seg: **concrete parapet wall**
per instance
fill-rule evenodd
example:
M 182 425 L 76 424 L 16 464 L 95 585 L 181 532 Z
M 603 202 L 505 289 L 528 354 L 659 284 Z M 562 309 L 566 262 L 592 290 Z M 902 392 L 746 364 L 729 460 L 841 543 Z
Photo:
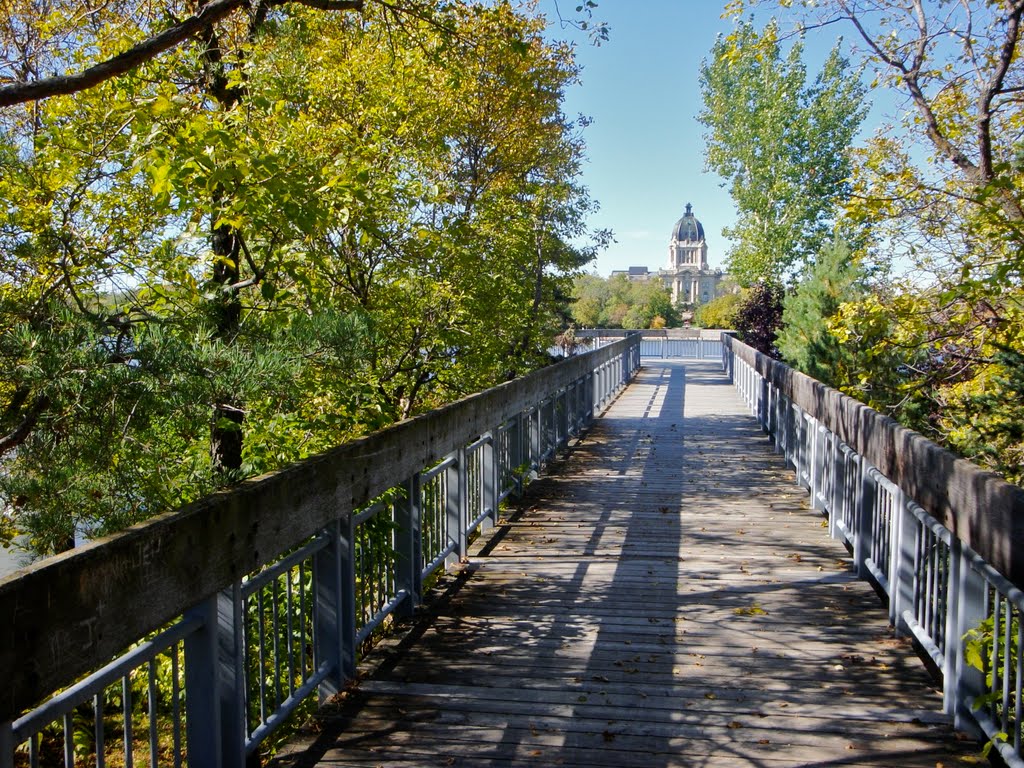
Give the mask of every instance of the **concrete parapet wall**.
M 1024 589 L 1024 490 L 964 459 L 854 399 L 760 353 L 735 339 L 724 336 L 724 341 L 735 354 L 868 461 L 934 518 L 980 555 L 1018 588 Z

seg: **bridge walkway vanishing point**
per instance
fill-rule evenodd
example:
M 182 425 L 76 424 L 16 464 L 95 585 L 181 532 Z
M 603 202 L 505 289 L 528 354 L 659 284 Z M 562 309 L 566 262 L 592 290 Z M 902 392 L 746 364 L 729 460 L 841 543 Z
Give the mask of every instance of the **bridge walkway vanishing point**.
M 949 766 L 978 761 L 978 743 L 955 735 L 933 682 L 906 639 L 896 640 L 873 588 L 855 577 L 846 548 L 828 537 L 823 521 L 715 363 L 649 361 L 639 375 L 551 473 L 529 486 L 525 501 L 490 535 L 481 540 L 460 572 L 446 576 L 419 614 L 369 654 L 354 686 L 322 714 L 317 729 L 288 744 L 275 766 L 493 766 L 521 765 L 630 766 Z

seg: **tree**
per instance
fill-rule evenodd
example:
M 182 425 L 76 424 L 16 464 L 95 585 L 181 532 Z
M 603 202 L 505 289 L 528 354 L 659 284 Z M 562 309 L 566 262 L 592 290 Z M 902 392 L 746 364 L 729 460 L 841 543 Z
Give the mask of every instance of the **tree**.
M 842 207 L 849 195 L 851 166 L 848 150 L 865 114 L 864 89 L 837 47 L 832 50 L 815 79 L 808 84 L 800 39 L 784 54 L 777 23 L 772 21 L 759 33 L 751 22 L 740 21 L 731 35 L 719 37 L 700 69 L 700 83 L 704 106 L 698 118 L 708 128 L 706 164 L 727 182 L 739 216 L 736 224 L 724 231 L 734 242 L 728 255 L 729 270 L 743 286 L 763 282 L 777 284 L 800 270 L 831 237 Z
M 828 330 L 828 322 L 838 311 L 842 304 L 858 300 L 867 293 L 865 272 L 845 242 L 837 241 L 823 247 L 804 278 L 783 300 L 782 327 L 777 338 L 777 347 L 784 360 L 799 370 L 827 384 L 835 386 L 837 372 L 842 366 L 843 350 L 838 341 Z
M 0 285 L 0 456 L 0 501 L 39 554 L 65 549 L 76 536 L 104 533 L 193 499 L 226 482 L 266 471 L 543 363 L 550 332 L 560 324 L 572 275 L 590 254 L 569 242 L 585 236 L 582 219 L 593 203 L 576 180 L 582 149 L 578 125 L 561 114 L 562 91 L 577 74 L 569 46 L 544 41 L 542 20 L 513 11 L 510 5 L 452 6 L 396 23 L 386 4 L 372 3 L 361 17 L 300 7 L 270 9 L 254 30 L 240 14 L 220 23 L 214 36 L 176 47 L 92 88 L 5 111 L 0 146 Z M 81 52 L 83 66 L 107 56 L 119 40 Z M 126 28 L 126 40 L 146 37 L 143 22 Z M 97 30 L 124 10 L 108 4 L 112 16 L 96 16 Z
M 607 279 L 591 274 L 584 274 L 576 278 L 573 290 L 572 318 L 579 326 L 586 327 L 641 329 L 656 327 L 677 327 L 680 322 L 679 314 L 672 303 L 670 290 L 659 280 L 632 281 L 622 274 Z
M 735 329 L 736 314 L 743 300 L 743 296 L 740 291 L 726 293 L 713 299 L 705 304 L 699 305 L 694 314 L 694 323 L 700 327 L 714 329 Z
M 905 3 L 892 0 L 833 0 L 806 2 L 781 2 L 799 30 L 845 26 L 854 33 L 854 54 L 876 72 L 873 87 L 891 89 L 911 107 L 882 126 L 857 156 L 852 213 L 887 227 L 883 234 L 905 249 L 906 255 L 948 280 L 959 280 L 963 272 L 999 282 L 1022 275 L 1021 244 L 1024 207 L 1020 181 L 1021 90 L 1024 74 L 1019 50 L 1024 1 L 983 2 L 978 0 L 930 5 L 920 0 Z M 748 2 L 730 3 L 730 13 L 743 14 Z M 923 141 L 934 153 L 926 156 L 915 149 Z
M 596 328 L 601 327 L 601 316 L 610 294 L 607 280 L 595 274 L 584 273 L 575 279 L 573 289 L 573 302 L 571 311 L 574 322 L 581 328 Z
M 920 0 L 828 0 L 824 2 L 780 3 L 798 30 L 847 28 L 853 32 L 853 54 L 876 75 L 872 86 L 889 90 L 910 107 L 891 117 L 854 153 L 853 192 L 846 213 L 872 228 L 878 248 L 873 257 L 881 264 L 909 265 L 915 275 L 842 307 L 829 323 L 831 332 L 848 351 L 849 370 L 840 372 L 844 387 L 954 449 L 1013 478 L 1019 477 L 1019 445 L 1009 424 L 1024 419 L 1016 389 L 1019 381 L 1014 357 L 1005 351 L 1018 348 L 1024 326 L 1024 197 L 1022 193 L 1020 128 L 1024 121 L 1020 95 L 1024 80 L 1019 45 L 1024 4 L 1018 0 L 928 4 Z M 731 11 L 743 14 L 746 2 L 731 3 Z
M 776 344 L 776 337 L 782 324 L 783 292 L 779 286 L 759 283 L 748 290 L 735 315 L 735 330 L 739 333 L 740 340 L 764 354 L 778 359 L 779 353 Z

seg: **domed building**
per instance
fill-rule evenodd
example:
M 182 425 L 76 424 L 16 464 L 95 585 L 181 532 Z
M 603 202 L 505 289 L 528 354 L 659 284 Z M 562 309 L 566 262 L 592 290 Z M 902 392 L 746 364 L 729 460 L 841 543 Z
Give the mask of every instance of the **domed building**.
M 670 289 L 674 303 L 678 305 L 695 305 L 705 303 L 716 296 L 722 279 L 722 270 L 710 270 L 707 258 L 708 251 L 703 225 L 692 213 L 692 205 L 687 202 L 684 214 L 673 227 L 669 248 L 667 266 L 659 271 L 659 276 Z
M 707 259 L 708 250 L 703 225 L 693 214 L 691 204 L 687 203 L 684 215 L 678 220 L 673 228 L 669 246 L 668 262 L 666 267 L 654 273 L 643 266 L 631 267 L 627 270 L 612 270 L 612 277 L 620 275 L 632 281 L 662 280 L 671 292 L 673 303 L 680 307 L 692 307 L 709 301 L 719 295 L 723 271 L 710 269 Z

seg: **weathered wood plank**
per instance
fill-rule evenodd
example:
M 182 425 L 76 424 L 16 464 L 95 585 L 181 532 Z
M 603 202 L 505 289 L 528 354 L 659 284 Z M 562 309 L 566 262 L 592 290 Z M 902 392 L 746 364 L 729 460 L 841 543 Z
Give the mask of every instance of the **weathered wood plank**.
M 644 371 L 552 475 L 529 488 L 529 499 L 486 541 L 480 541 L 462 572 L 446 577 L 422 614 L 368 655 L 359 684 L 322 714 L 316 733 L 291 745 L 276 761 L 278 766 L 545 765 L 600 766 L 875 765 L 931 768 L 953 764 L 978 748 L 953 734 L 933 685 L 907 642 L 894 639 L 875 593 L 852 575 L 846 551 L 828 538 L 817 516 L 714 366 L 706 364 L 659 364 Z

